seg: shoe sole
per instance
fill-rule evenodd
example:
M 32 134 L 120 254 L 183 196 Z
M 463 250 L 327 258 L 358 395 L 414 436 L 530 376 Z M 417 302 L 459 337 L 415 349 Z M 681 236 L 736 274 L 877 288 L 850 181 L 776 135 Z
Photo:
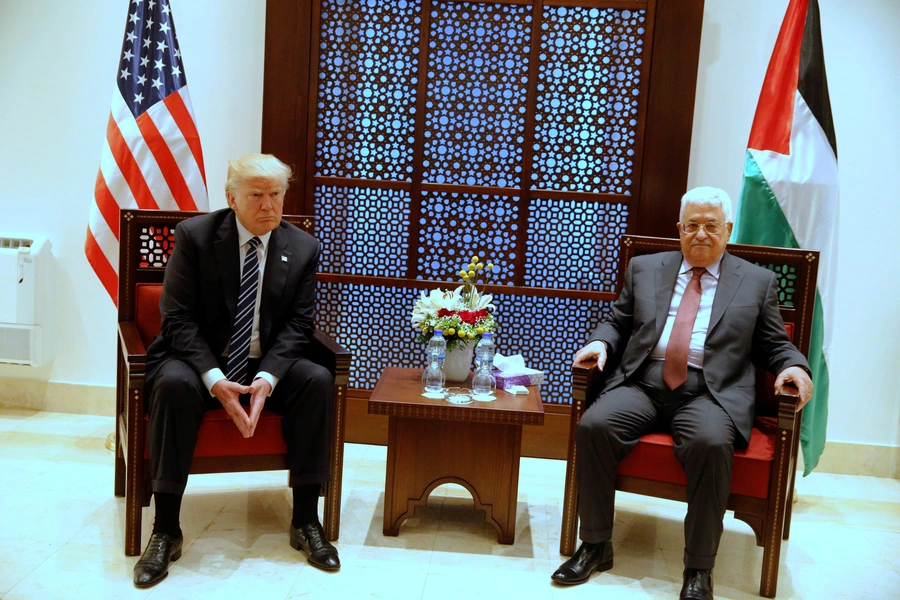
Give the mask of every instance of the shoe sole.
M 165 579 L 168 575 L 168 569 L 162 576 L 157 579 L 147 583 L 141 584 L 134 582 L 135 587 L 140 588 L 148 588 L 156 585 Z M 173 554 L 170 558 L 170 562 L 175 562 L 182 557 L 182 550 L 178 550 L 177 552 Z
M 578 585 L 588 581 L 593 573 L 598 573 L 607 571 L 611 569 L 613 565 L 613 559 L 604 563 L 599 564 L 593 571 L 589 572 L 587 576 L 581 579 L 573 580 L 560 580 L 551 578 L 553 582 L 562 585 L 570 586 L 573 585 Z
M 290 543 L 291 547 L 300 552 L 307 554 L 307 561 L 312 565 L 322 570 L 327 571 L 336 571 L 340 569 L 340 566 L 334 567 L 329 565 L 319 564 L 312 561 L 307 550 L 303 548 L 301 544 L 297 541 L 293 539 L 290 539 Z

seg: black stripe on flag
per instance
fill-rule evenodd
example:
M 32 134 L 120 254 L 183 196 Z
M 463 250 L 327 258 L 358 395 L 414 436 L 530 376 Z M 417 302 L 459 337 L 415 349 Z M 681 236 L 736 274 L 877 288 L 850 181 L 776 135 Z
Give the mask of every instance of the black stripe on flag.
M 837 148 L 825 67 L 818 2 L 817 0 L 809 0 L 801 48 L 798 90 L 822 128 L 837 158 Z

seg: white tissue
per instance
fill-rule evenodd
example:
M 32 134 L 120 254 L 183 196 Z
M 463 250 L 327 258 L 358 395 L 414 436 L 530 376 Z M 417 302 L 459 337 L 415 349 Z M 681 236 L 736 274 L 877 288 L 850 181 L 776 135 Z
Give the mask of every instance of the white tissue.
M 498 352 L 494 358 L 494 367 L 500 371 L 504 377 L 510 377 L 520 375 L 530 375 L 540 373 L 541 371 L 529 368 L 525 366 L 524 358 L 520 354 L 509 356 L 504 356 Z
M 528 394 L 529 392 L 528 388 L 524 386 L 518 385 L 514 385 L 505 389 L 506 392 L 517 395 L 520 394 Z

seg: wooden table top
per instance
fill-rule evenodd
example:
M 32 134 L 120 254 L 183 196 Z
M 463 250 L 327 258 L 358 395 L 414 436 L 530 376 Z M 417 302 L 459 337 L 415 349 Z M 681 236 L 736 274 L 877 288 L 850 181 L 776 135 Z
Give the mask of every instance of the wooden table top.
M 387 367 L 380 377 L 368 401 L 368 413 L 415 418 L 527 425 L 544 425 L 544 413 L 539 386 L 530 386 L 528 395 L 514 395 L 499 389 L 495 391 L 496 400 L 487 403 L 475 401 L 467 405 L 455 405 L 447 402 L 423 397 L 422 369 Z M 470 378 L 457 386 L 471 388 Z

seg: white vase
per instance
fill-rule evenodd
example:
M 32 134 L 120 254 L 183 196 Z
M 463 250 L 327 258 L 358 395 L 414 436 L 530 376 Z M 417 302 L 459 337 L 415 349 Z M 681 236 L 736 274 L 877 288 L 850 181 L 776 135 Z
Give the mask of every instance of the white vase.
M 447 351 L 443 366 L 446 382 L 462 382 L 467 378 L 471 370 L 474 348 L 474 343 L 469 343 L 463 348 L 457 348 Z

